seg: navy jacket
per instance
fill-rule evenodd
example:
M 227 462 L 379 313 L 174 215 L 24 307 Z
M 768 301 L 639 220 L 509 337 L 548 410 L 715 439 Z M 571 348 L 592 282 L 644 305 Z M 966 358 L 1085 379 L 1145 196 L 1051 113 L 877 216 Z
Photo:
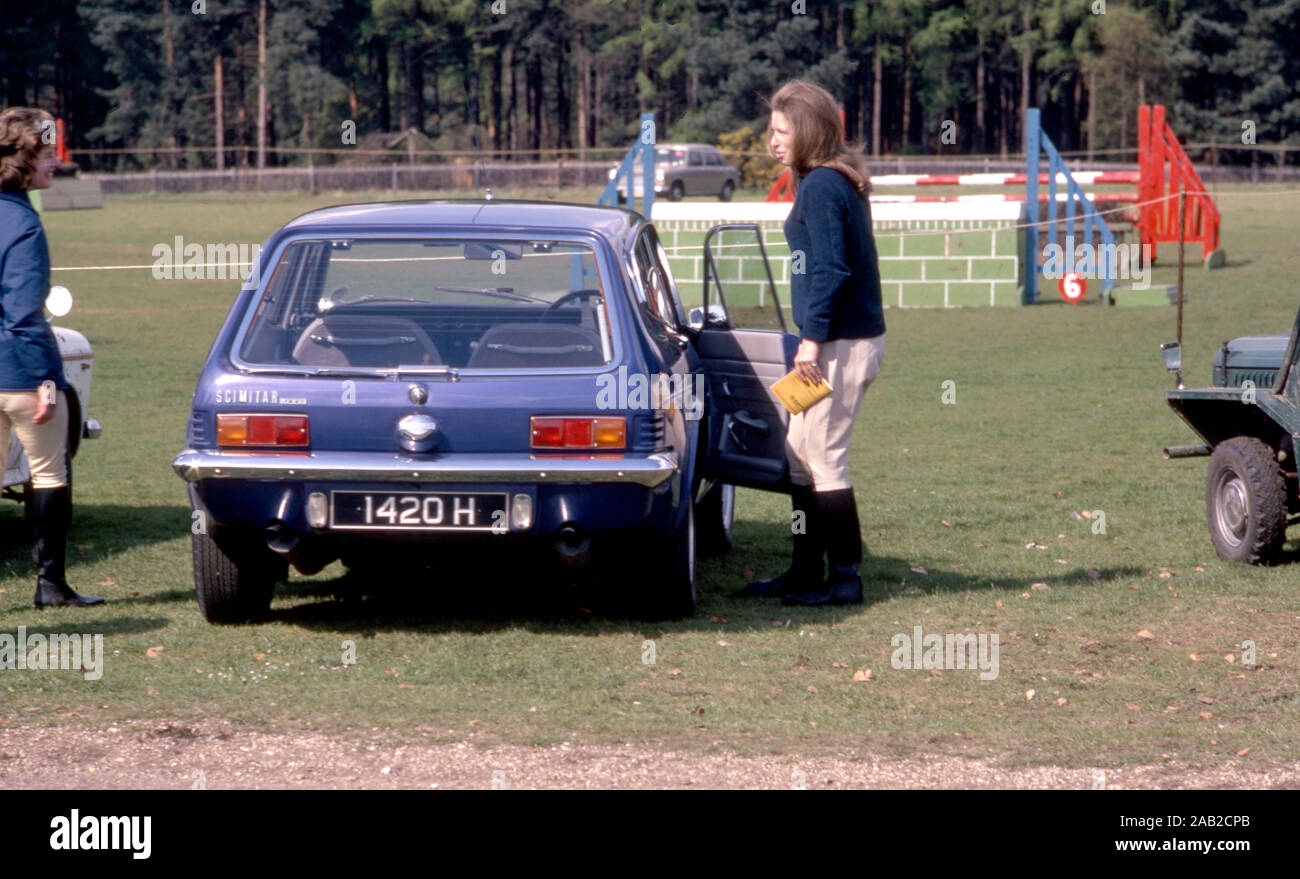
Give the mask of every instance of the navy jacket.
M 849 338 L 871 338 L 885 333 L 877 252 L 872 234 L 869 203 L 842 173 L 822 166 L 799 178 L 795 200 L 783 228 L 792 254 L 791 294 L 793 317 L 804 339 L 820 342 Z M 795 272 L 799 252 L 803 253 L 803 272 Z
M 55 336 L 44 314 L 44 303 L 50 287 L 50 257 L 42 224 L 26 193 L 21 191 L 0 191 L 0 391 L 31 391 L 47 380 L 54 381 L 59 389 L 67 390 L 62 361 Z

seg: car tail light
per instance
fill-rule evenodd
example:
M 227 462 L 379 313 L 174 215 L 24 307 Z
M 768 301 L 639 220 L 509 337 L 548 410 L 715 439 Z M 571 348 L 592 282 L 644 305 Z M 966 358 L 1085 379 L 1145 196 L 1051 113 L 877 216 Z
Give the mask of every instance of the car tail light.
M 546 417 L 534 416 L 531 420 L 531 443 L 534 448 L 576 449 L 621 448 L 626 447 L 626 419 L 621 417 L 600 418 L 586 417 Z
M 309 418 L 304 415 L 218 414 L 216 419 L 217 429 L 217 442 L 219 446 L 234 447 L 263 446 L 306 447 L 309 443 Z

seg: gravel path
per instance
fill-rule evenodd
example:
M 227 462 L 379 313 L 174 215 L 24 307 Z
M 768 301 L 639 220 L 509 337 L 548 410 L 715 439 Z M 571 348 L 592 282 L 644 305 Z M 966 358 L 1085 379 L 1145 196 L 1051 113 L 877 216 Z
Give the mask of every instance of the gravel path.
M 1216 768 L 1188 769 L 1165 765 L 1106 770 L 1052 767 L 1002 768 L 988 762 L 954 757 L 873 761 L 832 758 L 761 757 L 660 750 L 632 745 L 480 746 L 472 742 L 396 746 L 370 742 L 363 737 L 339 738 L 313 732 L 267 733 L 235 729 L 227 722 L 213 720 L 197 726 L 161 721 L 140 729 L 110 727 L 100 730 L 19 727 L 0 730 L 0 789 L 158 789 L 203 787 L 209 789 L 431 789 L 499 788 L 504 789 L 780 789 L 907 788 L 974 789 L 1207 788 L 1251 789 L 1300 787 L 1300 762 L 1264 771 L 1247 770 L 1230 761 Z

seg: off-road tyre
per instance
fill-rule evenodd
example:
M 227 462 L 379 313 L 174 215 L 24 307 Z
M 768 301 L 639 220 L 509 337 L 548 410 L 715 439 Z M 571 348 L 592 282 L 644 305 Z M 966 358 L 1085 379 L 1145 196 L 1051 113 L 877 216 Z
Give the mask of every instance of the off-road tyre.
M 1211 538 L 1218 556 L 1226 560 L 1254 564 L 1270 564 L 1278 559 L 1285 537 L 1287 504 L 1285 482 L 1272 448 L 1254 437 L 1238 436 L 1222 442 L 1215 447 L 1208 468 L 1206 487 L 1206 515 Z

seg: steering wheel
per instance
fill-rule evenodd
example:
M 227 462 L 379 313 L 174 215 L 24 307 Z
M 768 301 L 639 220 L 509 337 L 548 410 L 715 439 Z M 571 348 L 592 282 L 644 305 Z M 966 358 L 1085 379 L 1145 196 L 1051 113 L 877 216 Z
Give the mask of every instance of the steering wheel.
M 603 296 L 602 290 L 584 289 L 567 292 L 548 306 L 539 318 L 539 322 L 543 322 L 549 319 L 554 312 L 561 306 L 571 300 Z

